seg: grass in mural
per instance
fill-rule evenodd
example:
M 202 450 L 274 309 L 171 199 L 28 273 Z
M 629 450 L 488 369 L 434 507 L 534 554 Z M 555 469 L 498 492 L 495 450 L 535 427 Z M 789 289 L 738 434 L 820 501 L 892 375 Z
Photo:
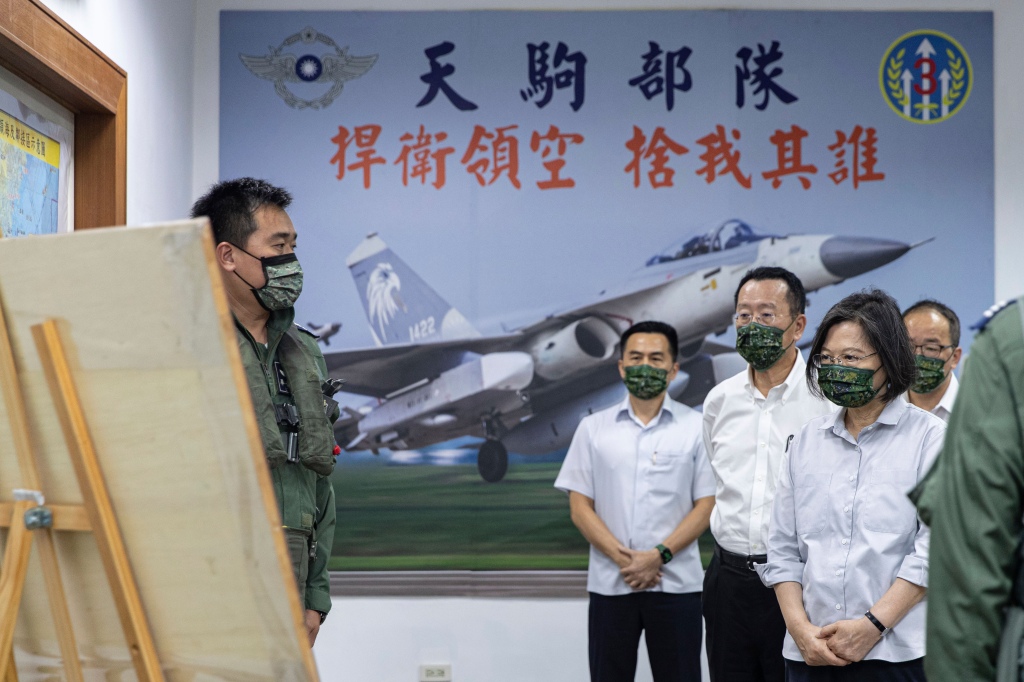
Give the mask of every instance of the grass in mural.
M 338 515 L 331 570 L 546 570 L 586 569 L 588 546 L 570 521 L 567 496 L 552 487 L 560 466 L 557 462 L 513 466 L 504 481 L 492 485 L 481 480 L 474 466 L 362 466 L 338 467 L 334 476 Z M 702 551 L 707 538 L 701 538 Z

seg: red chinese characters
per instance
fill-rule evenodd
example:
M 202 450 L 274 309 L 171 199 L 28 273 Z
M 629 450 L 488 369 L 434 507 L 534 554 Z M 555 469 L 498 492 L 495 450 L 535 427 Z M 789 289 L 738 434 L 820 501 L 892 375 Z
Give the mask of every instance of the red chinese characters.
M 698 139 L 697 143 L 705 147 L 706 151 L 699 157 L 706 164 L 695 172 L 699 175 L 703 175 L 708 184 L 712 183 L 720 175 L 731 174 L 741 186 L 747 189 L 751 189 L 751 176 L 743 174 L 739 167 L 740 151 L 735 149 L 731 141 L 727 138 L 724 126 L 717 124 L 715 132 Z M 734 140 L 739 141 L 741 136 L 739 129 L 733 129 L 730 134 Z
M 810 188 L 812 182 L 805 175 L 817 173 L 817 167 L 811 164 L 805 164 L 802 160 L 802 140 L 808 136 L 808 132 L 796 125 L 792 125 L 790 131 L 777 130 L 769 139 L 776 148 L 778 165 L 776 169 L 762 173 L 763 178 L 771 181 L 773 188 L 779 188 L 782 182 L 781 177 L 796 174 L 801 184 L 805 190 Z
M 471 139 L 461 160 L 467 171 L 475 177 L 480 186 L 492 185 L 503 173 L 516 189 L 520 189 L 521 185 L 518 177 L 519 165 L 518 138 L 513 135 L 506 135 L 508 131 L 516 129 L 516 124 L 498 128 L 492 133 L 488 132 L 484 126 L 475 125 Z
M 383 128 L 378 125 L 365 125 L 356 127 L 352 133 L 344 126 L 339 126 L 338 134 L 330 140 L 337 145 L 337 151 L 330 161 L 332 165 L 336 164 L 338 168 L 336 178 L 342 181 L 346 171 L 363 171 L 363 187 L 369 190 L 371 182 L 371 170 L 374 165 L 385 164 L 385 159 L 377 154 L 374 147 Z M 355 154 L 358 160 L 346 166 L 346 156 L 348 148 L 353 143 L 359 151 Z
M 406 133 L 398 139 L 404 143 L 400 154 L 394 163 L 402 166 L 402 179 L 403 185 L 408 186 L 410 176 L 414 179 L 419 178 L 421 184 L 425 184 L 428 175 L 433 173 L 434 177 L 432 184 L 437 190 L 443 187 L 446 180 L 446 157 L 455 151 L 454 147 L 445 147 L 431 148 L 446 140 L 448 136 L 444 131 L 432 134 L 425 132 L 425 127 L 421 124 L 418 135 Z
M 642 130 L 635 125 L 633 137 L 625 145 L 634 157 L 624 169 L 627 173 L 633 172 L 633 187 L 640 187 L 641 160 L 650 160 L 651 170 L 647 173 L 651 188 L 672 187 L 675 171 L 668 166 L 669 152 L 678 156 L 688 153 L 688 148 L 676 142 L 666 134 L 662 126 L 657 127 L 651 136 L 649 145 Z
M 554 189 L 571 188 L 575 186 L 575 181 L 571 178 L 564 178 L 559 174 L 566 164 L 564 157 L 569 144 L 582 144 L 585 138 L 581 135 L 576 133 L 562 134 L 557 126 L 552 125 L 546 134 L 542 136 L 535 130 L 531 136 L 530 149 L 536 153 L 541 147 L 541 141 L 545 142 L 543 151 L 541 155 L 542 159 L 548 159 L 553 150 L 557 150 L 556 156 L 543 162 L 544 167 L 551 173 L 550 179 L 536 182 L 537 187 L 543 190 Z
M 827 148 L 835 154 L 836 162 L 834 166 L 836 170 L 828 175 L 837 186 L 849 177 L 852 170 L 852 183 L 855 190 L 862 182 L 879 181 L 885 179 L 885 174 L 875 171 L 877 160 L 876 153 L 877 137 L 875 129 L 871 127 L 865 129 L 858 124 L 849 135 L 840 130 L 836 130 L 836 141 Z M 846 153 L 848 147 L 852 149 L 852 164 L 848 167 Z

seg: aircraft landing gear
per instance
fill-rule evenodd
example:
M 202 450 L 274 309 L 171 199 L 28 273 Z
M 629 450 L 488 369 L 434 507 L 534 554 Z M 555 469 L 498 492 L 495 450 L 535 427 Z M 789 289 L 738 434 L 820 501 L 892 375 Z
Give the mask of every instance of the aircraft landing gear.
M 483 479 L 491 484 L 502 480 L 508 470 L 508 455 L 506 447 L 497 439 L 488 439 L 480 446 L 477 463 L 478 471 Z

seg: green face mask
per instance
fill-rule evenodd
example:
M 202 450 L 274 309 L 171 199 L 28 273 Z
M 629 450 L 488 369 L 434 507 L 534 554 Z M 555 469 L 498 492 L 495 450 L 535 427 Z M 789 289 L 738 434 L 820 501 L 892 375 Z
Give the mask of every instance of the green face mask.
M 762 371 L 771 367 L 780 359 L 791 346 L 782 347 L 783 333 L 795 322 L 795 318 L 786 329 L 780 329 L 760 324 L 753 321 L 746 325 L 737 329 L 736 349 L 738 354 L 752 366 L 755 370 Z
M 817 370 L 817 382 L 825 397 L 833 403 L 842 407 L 853 408 L 864 406 L 876 396 L 880 389 L 873 388 L 873 377 L 877 369 L 873 370 L 835 365 L 824 365 Z
M 303 284 L 303 271 L 294 253 L 262 258 L 254 256 L 244 249 L 237 247 L 243 252 L 261 262 L 266 282 L 264 286 L 257 289 L 234 271 L 237 276 L 250 287 L 259 304 L 268 311 L 275 311 L 293 307 L 301 292 Z
M 915 382 L 911 385 L 910 390 L 915 393 L 929 393 L 935 390 L 945 381 L 947 374 L 944 370 L 944 361 L 937 358 L 931 358 L 921 355 L 917 355 L 915 359 L 915 363 L 917 367 L 917 377 Z
M 667 370 L 653 367 L 649 365 L 635 365 L 624 367 L 625 377 L 624 382 L 630 394 L 641 400 L 648 400 L 656 397 L 667 389 Z

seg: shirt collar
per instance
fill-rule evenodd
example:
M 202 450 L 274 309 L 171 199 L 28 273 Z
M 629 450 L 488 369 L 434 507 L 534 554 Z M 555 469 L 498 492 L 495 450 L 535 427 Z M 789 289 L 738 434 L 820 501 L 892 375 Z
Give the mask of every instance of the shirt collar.
M 890 425 L 896 425 L 908 407 L 908 403 L 901 395 L 894 400 L 886 404 L 875 423 Z M 826 418 L 820 429 L 830 429 L 837 435 L 841 435 L 846 432 L 845 421 L 845 414 L 848 408 L 842 408 Z
M 669 419 L 674 419 L 676 402 L 666 393 L 665 397 L 658 415 L 645 426 L 650 426 L 660 422 L 660 421 L 667 413 Z M 640 424 L 639 420 L 636 416 L 629 398 L 631 396 L 627 395 L 620 404 L 616 416 L 617 419 L 628 418 Z
M 805 381 L 806 363 L 801 352 L 797 348 L 796 359 L 794 364 L 786 378 L 780 386 L 784 387 L 781 399 L 787 400 L 800 382 Z M 754 385 L 752 379 L 753 368 L 748 364 L 746 375 L 745 387 L 749 394 L 753 397 L 760 399 L 764 398 L 759 391 Z
M 950 380 L 945 392 L 933 412 L 937 412 L 940 408 L 946 411 L 947 414 L 952 412 L 959 388 L 957 376 L 951 373 Z

